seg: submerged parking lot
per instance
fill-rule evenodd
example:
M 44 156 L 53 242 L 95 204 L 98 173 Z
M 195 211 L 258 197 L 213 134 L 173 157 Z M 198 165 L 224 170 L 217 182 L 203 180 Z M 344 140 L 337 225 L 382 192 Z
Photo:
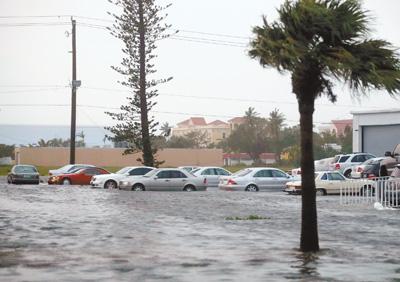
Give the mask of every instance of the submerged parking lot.
M 0 280 L 9 281 L 160 281 L 286 281 L 400 281 L 400 260 L 399 249 L 400 211 L 394 210 L 377 211 L 371 206 L 340 206 L 338 196 L 318 197 L 320 245 L 322 250 L 319 254 L 311 256 L 302 255 L 297 249 L 299 242 L 301 197 L 277 192 L 247 193 L 212 190 L 204 192 L 137 192 L 97 189 L 81 186 L 7 185 L 3 181 L 0 185 Z M 251 215 L 259 216 L 261 220 L 239 220 L 235 217 L 246 219 Z

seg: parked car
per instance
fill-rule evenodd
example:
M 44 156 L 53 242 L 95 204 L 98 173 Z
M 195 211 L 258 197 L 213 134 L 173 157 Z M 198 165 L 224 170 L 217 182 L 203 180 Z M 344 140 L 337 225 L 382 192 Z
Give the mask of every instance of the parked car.
M 285 187 L 286 183 L 294 179 L 289 175 L 281 170 L 275 168 L 263 167 L 257 167 L 255 168 L 247 168 L 242 170 L 234 175 L 221 177 L 220 182 L 218 186 L 220 190 L 237 191 L 241 191 L 256 192 L 265 190 L 274 191 L 281 191 Z
M 50 170 L 49 171 L 49 176 L 62 174 L 69 173 L 70 173 L 79 169 L 91 167 L 95 167 L 93 165 L 83 164 L 68 164 L 58 169 Z
M 326 158 L 314 161 L 315 171 L 325 171 L 329 170 L 332 165 L 335 161 L 339 159 L 339 157 L 338 156 L 336 160 L 335 157 L 330 157 L 332 158 Z M 291 175 L 294 176 L 300 176 L 301 174 L 301 168 L 296 168 L 291 170 Z
M 202 191 L 206 190 L 207 185 L 204 180 L 193 175 L 185 170 L 181 169 L 167 168 L 161 169 L 155 169 L 151 171 L 145 175 L 141 177 L 134 178 L 128 177 L 120 181 L 119 184 L 120 189 L 126 190 L 141 191 Z
M 336 161 L 330 165 L 330 170 L 337 171 L 343 174 L 346 178 L 350 178 L 351 174 L 352 166 L 358 165 L 364 162 L 369 159 L 377 157 L 373 155 L 366 153 L 353 153 L 351 154 L 339 155 L 339 158 L 336 156 L 334 161 Z
M 38 171 L 36 167 L 31 165 L 15 165 L 8 174 L 7 176 L 7 180 L 8 184 L 39 184 L 40 180 L 40 177 Z
M 388 158 L 388 159 L 382 162 L 381 165 L 381 169 L 383 173 L 386 173 L 387 171 L 387 175 L 390 175 L 395 168 L 395 166 L 400 164 L 400 144 L 397 144 L 391 153 L 390 151 L 386 152 L 385 151 L 385 156 L 389 157 Z
M 93 176 L 90 182 L 90 185 L 95 188 L 103 188 L 114 189 L 119 187 L 119 181 L 127 177 L 137 177 L 145 175 L 147 173 L 156 168 L 150 167 L 125 167 L 115 173 L 98 175 Z
M 109 174 L 109 172 L 104 169 L 97 167 L 87 167 L 89 168 L 84 168 L 78 169 L 69 173 L 60 174 L 49 177 L 48 184 L 52 184 L 73 185 L 89 185 L 91 180 L 93 176 L 103 174 Z
M 379 157 L 377 158 L 372 158 L 358 165 L 352 167 L 351 176 L 351 178 L 356 178 L 354 179 L 363 178 L 379 177 L 380 175 L 380 165 L 382 161 L 383 160 L 388 158 L 386 157 Z
M 205 177 L 208 187 L 218 187 L 219 181 L 221 176 L 230 176 L 232 173 L 220 167 L 201 167 L 191 172 L 192 174 L 196 176 L 204 179 Z
M 321 196 L 325 195 L 336 194 L 340 194 L 340 190 L 343 186 L 345 182 L 351 183 L 351 186 L 358 189 L 355 185 L 358 185 L 359 182 L 359 191 L 362 192 L 366 189 L 370 190 L 375 184 L 373 181 L 367 180 L 356 182 L 354 182 L 358 180 L 351 180 L 347 178 L 339 172 L 335 171 L 323 171 L 321 172 L 316 172 L 315 176 L 316 194 Z M 302 188 L 302 184 L 301 180 L 299 181 L 288 182 L 284 191 L 290 194 L 301 194 Z

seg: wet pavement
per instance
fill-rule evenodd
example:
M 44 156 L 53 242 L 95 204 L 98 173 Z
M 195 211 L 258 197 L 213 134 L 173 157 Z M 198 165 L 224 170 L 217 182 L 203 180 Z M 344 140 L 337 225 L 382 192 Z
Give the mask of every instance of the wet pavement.
M 137 192 L 96 189 L 76 186 L 20 185 L 6 185 L 3 181 L 0 185 L 0 281 L 245 281 L 400 281 L 400 211 L 377 211 L 371 206 L 340 206 L 338 196 L 318 197 L 320 244 L 322 251 L 314 255 L 303 255 L 297 250 L 299 243 L 301 198 L 280 193 L 256 193 L 213 191 L 201 192 Z M 245 217 L 255 215 L 265 218 L 260 220 L 228 220 L 229 217 Z

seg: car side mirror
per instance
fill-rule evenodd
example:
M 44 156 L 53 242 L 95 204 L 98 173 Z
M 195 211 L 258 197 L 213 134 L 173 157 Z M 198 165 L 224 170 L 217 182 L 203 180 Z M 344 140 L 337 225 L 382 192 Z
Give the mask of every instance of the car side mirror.
M 386 157 L 393 157 L 392 152 L 388 151 L 386 151 L 384 155 Z

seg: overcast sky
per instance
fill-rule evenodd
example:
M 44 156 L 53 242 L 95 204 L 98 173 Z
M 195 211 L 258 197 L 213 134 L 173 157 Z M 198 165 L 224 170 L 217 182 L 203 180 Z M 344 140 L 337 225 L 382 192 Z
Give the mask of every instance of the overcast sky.
M 121 77 L 109 67 L 120 64 L 122 58 L 121 43 L 110 35 L 104 26 L 110 25 L 108 13 L 116 8 L 106 0 L 0 0 L 0 124 L 37 124 L 68 125 L 70 121 L 70 90 L 68 86 L 71 79 L 71 37 L 66 37 L 71 28 L 69 15 L 75 15 L 77 21 L 78 79 L 82 81 L 82 86 L 78 91 L 78 125 L 108 125 L 113 123 L 103 111 L 117 108 L 124 103 L 127 94 L 117 82 Z M 289 75 L 282 75 L 272 69 L 264 69 L 247 55 L 247 47 L 253 26 L 262 24 L 261 15 L 266 15 L 271 21 L 277 18 L 276 10 L 284 0 L 252 0 L 248 1 L 230 0 L 182 0 L 164 1 L 160 4 L 171 2 L 172 6 L 168 10 L 167 22 L 180 31 L 178 37 L 167 39 L 159 43 L 157 64 L 158 78 L 173 76 L 173 80 L 160 88 L 160 95 L 157 99 L 158 104 L 153 114 L 160 123 L 168 122 L 173 125 L 192 116 L 204 116 L 208 122 L 217 119 L 226 120 L 235 116 L 242 116 L 248 107 L 253 107 L 264 117 L 276 107 L 287 117 L 287 124 L 295 124 L 298 120 L 296 100 L 291 88 Z M 370 93 L 370 97 L 359 100 L 352 98 L 348 88 L 339 83 L 335 89 L 339 100 L 334 106 L 324 98 L 319 99 L 314 119 L 317 126 L 335 119 L 351 118 L 350 111 L 395 108 L 400 107 L 400 100 L 395 100 L 383 91 Z M 399 19 L 400 0 L 364 0 L 364 6 L 373 17 L 373 37 L 385 39 L 400 47 Z M 26 16 L 57 16 L 61 17 L 21 17 Z

